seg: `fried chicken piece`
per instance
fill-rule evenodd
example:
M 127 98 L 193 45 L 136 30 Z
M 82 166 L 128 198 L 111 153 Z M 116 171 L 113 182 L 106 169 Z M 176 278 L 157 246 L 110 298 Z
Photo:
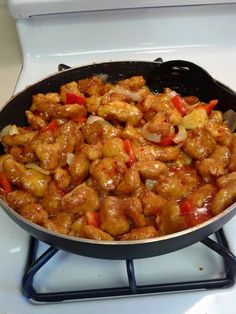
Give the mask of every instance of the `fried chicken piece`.
M 215 140 L 206 130 L 202 129 L 193 129 L 195 130 L 188 131 L 188 137 L 183 146 L 183 149 L 188 155 L 197 160 L 202 160 L 206 158 L 211 154 L 212 154 L 214 150 L 216 145 L 216 141 Z
M 141 111 L 135 106 L 125 102 L 119 101 L 114 101 L 106 105 L 98 107 L 98 115 L 104 118 L 109 121 L 117 121 L 124 122 L 128 123 L 132 125 L 137 125 L 140 121 L 143 115 Z
M 100 214 L 100 222 L 101 222 L 100 226 L 102 230 L 108 233 L 113 236 L 118 236 L 128 232 L 130 227 L 129 221 L 126 215 L 122 206 L 122 202 L 116 197 L 108 196 L 109 197 L 105 197 L 101 205 Z
M 234 181 L 228 184 L 228 185 L 217 192 L 215 197 L 212 202 L 211 207 L 211 212 L 215 215 L 219 214 L 234 202 L 236 201 L 236 181 Z
M 119 185 L 122 180 L 125 173 L 126 167 L 124 163 L 124 162 L 115 159 L 109 158 L 102 158 L 104 159 L 98 161 L 94 161 L 91 165 L 90 170 L 90 174 L 92 178 L 97 184 L 99 188 L 106 191 L 110 191 L 115 190 L 115 188 Z
M 37 198 L 35 197 L 30 193 L 29 192 L 22 189 L 20 190 L 16 190 L 11 192 L 7 194 L 7 200 L 9 205 L 17 212 L 24 208 L 27 204 L 34 203 L 36 202 Z
M 158 233 L 154 226 L 147 226 L 145 227 L 139 228 L 135 228 L 130 231 L 130 232 L 126 234 L 121 237 L 120 236 L 120 240 L 126 241 L 131 240 L 142 240 L 147 239 L 154 238 L 158 236 Z
M 61 200 L 64 195 L 64 193 L 60 190 L 59 190 L 57 185 L 55 181 L 52 180 L 49 185 L 43 196 L 42 201 L 42 205 L 45 210 L 50 214 L 55 214 L 59 213 L 62 209 Z
M 71 182 L 73 185 L 77 185 L 82 183 L 89 172 L 90 164 L 89 160 L 87 158 L 84 154 L 80 153 L 80 154 L 75 156 L 69 166 L 69 172 L 71 176 Z
M 59 164 L 60 159 L 62 155 L 62 148 L 60 144 L 58 143 L 48 144 L 40 143 L 36 145 L 35 151 L 36 155 L 40 161 L 41 164 L 40 164 L 43 169 L 50 170 L 55 169 Z
M 80 232 L 80 236 L 84 237 L 85 238 L 96 240 L 111 241 L 113 240 L 113 237 L 108 233 L 92 225 L 83 225 L 81 228 Z
M 62 206 L 63 210 L 71 213 L 83 215 L 86 211 L 97 210 L 99 207 L 99 198 L 97 194 L 93 189 L 89 187 L 84 184 L 81 184 L 73 189 L 73 190 L 65 195 L 62 199 Z
M 42 224 L 44 220 L 48 218 L 48 214 L 47 213 L 40 204 L 34 203 L 29 203 L 20 209 L 20 215 L 21 215 L 28 220 L 32 222 L 40 225 Z

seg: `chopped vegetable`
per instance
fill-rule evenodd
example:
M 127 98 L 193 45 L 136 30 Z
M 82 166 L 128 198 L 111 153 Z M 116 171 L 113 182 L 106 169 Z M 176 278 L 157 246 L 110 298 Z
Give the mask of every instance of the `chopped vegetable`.
M 208 220 L 213 217 L 208 213 L 206 212 L 198 213 L 200 212 L 192 212 L 185 216 L 185 220 L 187 224 L 188 227 L 192 227 L 200 224 Z
M 173 135 L 165 136 L 166 137 L 161 137 L 161 138 L 158 144 L 160 146 L 170 146 L 174 143 L 173 141 L 174 137 L 174 133 Z
M 197 109 L 204 109 L 207 113 L 209 115 L 217 104 L 218 104 L 218 100 L 216 98 L 215 100 L 211 100 L 208 104 L 200 104 L 195 106 L 194 108 Z
M 11 184 L 3 171 L 1 171 L 0 174 L 0 186 L 4 195 L 6 195 L 11 192 L 12 192 L 12 188 Z
M 93 115 L 89 116 L 86 123 L 88 124 L 92 124 L 97 121 L 105 121 L 104 118 L 103 118 L 99 116 L 91 116 Z
M 178 128 L 178 133 L 174 136 L 173 141 L 174 143 L 178 144 L 185 141 L 187 138 L 187 132 L 183 125 L 179 125 Z
M 223 115 L 224 121 L 228 122 L 227 123 L 227 124 L 232 132 L 234 132 L 236 128 L 236 112 L 231 109 L 227 110 Z
M 170 97 L 172 102 L 177 110 L 182 114 L 180 115 L 184 115 L 186 114 L 186 110 L 184 102 L 180 95 L 175 92 L 176 91 L 171 91 L 169 94 Z
M 142 134 L 144 138 L 150 141 L 155 143 L 159 143 L 161 139 L 161 135 L 160 134 L 152 133 L 147 130 L 148 126 L 147 122 L 143 127 L 142 130 Z
M 141 96 L 136 92 L 135 92 L 128 90 L 121 86 L 117 85 L 116 86 L 112 88 L 112 91 L 122 95 L 130 97 L 132 100 L 137 102 L 141 100 Z
M 55 129 L 57 129 L 59 124 L 57 120 L 52 120 L 48 125 L 40 129 L 40 132 L 43 133 L 49 131 L 53 132 L 57 130 Z
M 76 122 L 81 124 L 86 123 L 87 119 L 85 116 L 84 116 L 78 115 L 80 116 L 76 116 L 72 118 L 72 121 Z
M 202 108 L 196 109 L 194 108 L 191 112 L 183 117 L 182 122 L 185 129 L 189 129 L 202 128 L 208 123 L 208 118 L 206 110 Z
M 104 82 L 108 82 L 107 81 L 109 77 L 109 75 L 107 74 L 103 74 L 103 73 L 96 76 L 99 78 Z
M 100 224 L 98 212 L 94 210 L 90 211 L 87 211 L 86 214 L 87 223 L 88 225 L 92 225 L 96 227 L 99 227 Z
M 66 161 L 69 166 L 72 162 L 75 156 L 73 153 L 67 153 L 66 156 Z
M 181 202 L 180 205 L 181 213 L 184 215 L 188 214 L 194 211 L 193 205 L 187 200 L 185 200 Z
M 8 125 L 2 129 L 0 133 L 0 138 L 5 135 L 12 135 L 10 136 L 17 134 L 19 134 L 19 131 L 16 125 Z
M 172 131 L 174 132 L 166 136 L 161 136 L 161 134 L 153 133 L 149 131 L 148 130 L 148 123 L 147 123 L 143 126 L 142 130 L 142 134 L 144 138 L 159 145 L 160 146 L 169 146 L 173 144 L 173 139 L 175 135 L 174 130 Z
M 124 142 L 124 146 L 125 150 L 129 157 L 128 164 L 130 168 L 136 161 L 135 155 L 134 155 L 131 144 L 129 139 L 125 139 Z
M 74 93 L 72 92 L 67 92 L 66 95 L 66 104 L 73 104 L 75 103 L 80 105 L 84 105 L 86 103 L 86 99 L 83 95 Z
M 145 181 L 145 185 L 149 190 L 150 188 L 150 190 L 154 188 L 157 182 L 156 180 L 146 179 Z
M 25 165 L 25 168 L 29 169 L 33 169 L 41 173 L 46 175 L 50 175 L 50 172 L 49 171 L 42 168 L 37 165 L 38 164 L 33 163 L 29 163 Z
M 181 213 L 183 216 L 187 225 L 187 227 L 192 227 L 204 222 L 208 220 L 212 217 L 210 213 L 208 212 L 207 208 L 194 208 L 190 201 L 186 200 L 185 200 L 180 203 L 180 207 Z

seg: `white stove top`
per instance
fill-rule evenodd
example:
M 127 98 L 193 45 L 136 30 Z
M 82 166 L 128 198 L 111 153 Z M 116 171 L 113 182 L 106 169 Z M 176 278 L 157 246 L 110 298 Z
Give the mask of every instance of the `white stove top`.
M 102 61 L 117 60 L 153 60 L 161 56 L 164 60 L 175 59 L 185 59 L 195 62 L 209 70 L 215 77 L 236 89 L 235 74 L 232 70 L 235 65 L 235 20 L 236 4 L 229 5 L 154 8 L 76 13 L 60 15 L 33 17 L 16 21 L 23 50 L 24 64 L 22 75 L 17 86 L 17 91 L 43 77 L 56 71 L 58 63 L 66 63 L 72 66 Z M 59 40 L 55 34 L 60 34 Z
M 32 0 L 8 0 L 9 9 L 13 17 L 18 18 L 30 17 L 30 16 L 60 13 L 79 12 L 93 11 L 108 10 L 123 9 L 134 8 L 142 8 L 174 6 L 197 5 L 221 4 L 232 3 L 236 3 L 236 0 L 167 0 L 118 0 L 120 1 L 114 0 L 105 1 L 87 0 L 88 1 L 80 0 Z
M 60 15 L 35 17 L 16 21 L 23 52 L 24 64 L 15 92 L 45 76 L 57 71 L 58 64 L 63 63 L 73 66 L 108 60 L 153 60 L 160 56 L 165 60 L 180 59 L 192 61 L 204 67 L 216 78 L 236 90 L 235 70 L 236 66 L 236 4 L 225 5 L 134 9 L 66 14 Z M 34 314 L 75 313 L 102 313 L 106 312 L 117 313 L 158 313 L 174 314 L 224 313 L 231 314 L 235 313 L 236 303 L 235 298 L 236 286 L 225 290 L 217 290 L 127 298 L 44 305 L 32 305 L 21 294 L 20 285 L 26 259 L 29 236 L 14 223 L 0 210 L 0 244 L 2 252 L 0 274 L 0 314 Z M 115 281 L 115 286 L 126 283 L 127 279 L 123 273 L 124 263 L 120 261 L 108 261 L 92 259 L 59 252 L 36 279 L 35 285 L 40 291 L 61 290 L 65 284 L 69 289 L 76 289 L 79 280 L 82 287 L 86 288 L 109 285 L 111 279 Z M 138 271 L 141 271 L 137 279 L 139 285 L 150 281 L 166 282 L 202 278 L 220 278 L 223 268 L 222 261 L 212 252 L 199 243 L 180 251 L 159 257 L 135 261 Z M 236 219 L 234 218 L 224 228 L 233 253 L 236 254 Z M 95 269 L 96 284 L 90 274 Z M 48 247 L 41 244 L 40 251 Z M 82 271 L 82 276 L 78 271 L 78 266 Z M 69 266 L 70 272 L 66 271 Z

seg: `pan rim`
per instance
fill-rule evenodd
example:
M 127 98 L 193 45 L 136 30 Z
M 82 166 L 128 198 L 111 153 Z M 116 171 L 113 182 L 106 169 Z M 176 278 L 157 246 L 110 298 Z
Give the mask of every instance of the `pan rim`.
M 193 227 L 189 228 L 173 233 L 163 236 L 147 239 L 139 240 L 117 241 L 113 241 L 95 240 L 77 237 L 66 235 L 49 230 L 39 225 L 33 223 L 28 220 L 22 216 L 9 206 L 4 200 L 0 198 L 0 205 L 6 213 L 14 216 L 30 227 L 49 235 L 66 240 L 70 240 L 75 242 L 96 245 L 117 246 L 122 245 L 120 246 L 138 245 L 166 241 L 170 239 L 178 238 L 184 235 L 192 233 L 222 218 L 228 214 L 236 208 L 236 202 L 234 203 L 219 214 L 200 224 Z M 20 91 L 15 94 L 0 108 L 0 112 L 10 103 L 17 97 L 36 85 L 48 80 L 52 79 L 58 76 L 62 75 L 67 72 L 71 72 L 91 66 L 96 66 L 108 64 L 113 65 L 111 64 L 125 63 L 129 64 L 134 63 L 143 63 L 157 65 L 157 67 L 159 63 L 155 61 L 143 60 L 122 60 L 114 61 L 110 61 L 96 62 L 80 65 L 82 66 L 73 66 L 60 72 L 55 72 L 49 75 L 44 76 L 39 80 L 33 83 L 26 86 Z M 31 233 L 24 230 L 29 234 Z
M 153 64 L 158 65 L 159 63 L 155 61 L 143 60 L 124 60 L 116 61 L 111 60 L 111 61 L 96 62 L 80 65 L 82 66 L 71 66 L 70 68 L 60 71 L 56 71 L 48 75 L 43 76 L 42 78 L 38 80 L 31 84 L 27 85 L 21 90 L 11 96 L 4 104 L 0 109 L 0 112 L 14 99 L 18 96 L 22 94 L 34 86 L 43 82 L 44 81 L 57 76 L 62 75 L 62 73 L 71 72 L 76 70 L 79 69 L 85 68 L 89 66 L 96 66 L 108 64 L 123 63 L 142 63 Z
M 114 241 L 96 240 L 78 237 L 67 235 L 53 231 L 34 223 L 23 217 L 7 204 L 4 200 L 0 198 L 0 205 L 8 215 L 7 211 L 16 218 L 20 220 L 24 223 L 33 228 L 39 231 L 65 240 L 69 240 L 74 241 L 80 243 L 80 242 L 95 245 L 117 246 L 137 245 L 146 244 L 157 242 L 164 242 L 171 239 L 178 238 L 183 236 L 194 232 L 202 228 L 202 229 L 208 225 L 212 224 L 219 219 L 219 220 L 230 213 L 231 211 L 236 210 L 236 202 L 235 202 L 219 214 L 202 223 L 190 228 L 185 229 L 177 232 L 162 236 L 148 239 L 136 240 L 124 240 Z M 24 230 L 28 233 L 30 232 Z M 212 233 L 208 234 L 211 235 Z

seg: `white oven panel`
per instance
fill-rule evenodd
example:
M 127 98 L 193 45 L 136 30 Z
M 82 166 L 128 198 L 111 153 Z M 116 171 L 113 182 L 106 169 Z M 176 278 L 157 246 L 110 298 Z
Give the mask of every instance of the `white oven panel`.
M 236 3 L 236 1 L 232 0 L 118 0 L 120 1 L 114 0 L 105 1 L 99 0 L 7 0 L 8 2 L 9 9 L 13 17 L 18 18 L 26 18 L 34 15 L 53 14 L 57 13 L 74 12 L 92 11 L 105 10 L 120 9 L 135 8 L 154 7 L 175 6 L 179 6 L 209 4 L 217 4 Z

